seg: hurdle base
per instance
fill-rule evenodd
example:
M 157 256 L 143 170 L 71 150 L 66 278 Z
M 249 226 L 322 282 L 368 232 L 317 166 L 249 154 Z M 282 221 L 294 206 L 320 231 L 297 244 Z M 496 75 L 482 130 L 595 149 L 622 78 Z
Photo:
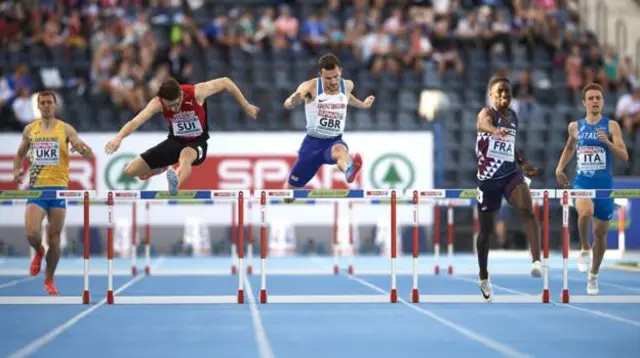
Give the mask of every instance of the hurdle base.
M 440 273 L 440 268 L 437 264 L 435 267 L 434 265 L 434 273 L 435 275 L 439 275 Z
M 568 289 L 563 289 L 562 294 L 562 298 L 561 296 L 562 303 L 569 303 L 570 301 L 569 297 L 569 293 Z
M 412 300 L 411 298 L 412 303 L 419 303 L 420 299 L 420 297 L 418 289 L 414 288 L 412 291 Z
M 149 266 L 145 266 L 145 267 L 144 271 L 146 276 L 150 276 L 150 268 Z
M 348 274 L 350 275 L 354 275 L 354 267 L 351 265 L 349 265 L 348 270 Z
M 89 304 L 90 302 L 90 295 L 88 290 L 84 290 L 83 292 L 82 303 L 85 304 Z
M 338 265 L 334 265 L 333 267 L 333 271 L 334 275 L 338 275 L 339 273 L 339 269 Z
M 266 289 L 261 289 L 260 292 L 260 303 L 262 304 L 266 304 L 267 302 L 267 294 Z
M 550 293 L 549 289 L 544 289 L 543 291 L 542 302 L 545 303 L 549 303 L 550 301 Z
M 232 265 L 231 268 L 231 273 L 232 275 L 236 275 L 237 273 L 237 267 L 234 265 Z
M 114 295 L 112 290 L 108 290 L 107 295 L 107 304 L 112 305 L 110 304 L 114 304 Z
M 244 302 L 244 292 L 241 288 L 240 290 L 239 288 L 237 296 L 237 300 L 238 304 L 243 304 Z
M 252 275 L 253 273 L 253 269 L 251 265 L 248 265 L 247 268 L 247 273 L 248 275 Z
M 390 294 L 390 302 L 393 303 L 397 303 L 397 289 L 393 288 L 395 289 L 391 289 Z
M 131 274 L 134 276 L 138 275 L 137 274 L 137 268 L 136 266 L 132 266 L 131 269 Z
M 453 275 L 454 270 L 452 265 L 449 265 L 448 268 L 448 273 L 449 275 Z

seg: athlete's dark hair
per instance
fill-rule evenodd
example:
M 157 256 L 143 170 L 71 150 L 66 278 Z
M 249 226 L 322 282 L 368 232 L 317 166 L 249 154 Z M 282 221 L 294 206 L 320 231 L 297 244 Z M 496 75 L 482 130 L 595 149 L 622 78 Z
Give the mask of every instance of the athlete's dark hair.
M 174 79 L 168 79 L 163 82 L 159 88 L 157 92 L 157 96 L 164 100 L 171 101 L 176 100 L 181 95 L 180 84 Z
M 37 96 L 38 103 L 41 97 L 49 96 L 53 97 L 53 102 L 56 103 L 57 103 L 57 98 L 54 92 L 50 90 L 46 90 L 39 92 Z
M 493 87 L 493 86 L 499 83 L 504 83 L 508 85 L 509 86 L 511 86 L 511 84 L 508 78 L 504 77 L 494 77 L 490 82 L 488 88 L 490 91 Z
M 602 96 L 603 94 L 604 96 L 604 89 L 600 84 L 594 83 L 589 83 L 583 88 L 582 95 L 582 99 L 585 99 L 586 95 L 587 92 L 591 90 L 596 90 L 600 92 Z
M 340 61 L 337 56 L 331 53 L 326 53 L 328 54 L 322 55 L 318 61 L 319 69 L 332 70 L 336 68 L 337 67 L 341 67 Z

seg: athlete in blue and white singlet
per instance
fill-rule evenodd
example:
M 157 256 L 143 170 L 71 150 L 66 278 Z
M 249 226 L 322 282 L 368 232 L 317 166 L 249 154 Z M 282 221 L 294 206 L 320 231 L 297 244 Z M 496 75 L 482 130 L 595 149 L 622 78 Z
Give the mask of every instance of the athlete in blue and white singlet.
M 586 117 L 570 123 L 568 129 L 569 137 L 556 169 L 556 176 L 560 185 L 569 186 L 569 180 L 564 173 L 564 169 L 575 152 L 577 161 L 577 174 L 572 185 L 572 189 L 612 189 L 613 185 L 612 167 L 614 155 L 627 162 L 628 156 L 618 123 L 602 116 L 602 110 L 604 103 L 602 87 L 596 84 L 590 84 L 583 89 L 583 103 L 587 111 Z M 589 241 L 591 222 L 595 221 L 594 230 L 593 263 L 587 281 L 587 293 L 591 295 L 599 294 L 597 276 L 607 245 L 606 236 L 610 221 L 613 215 L 614 205 L 613 199 L 576 199 L 576 208 L 578 215 L 578 227 L 582 249 L 578 259 L 578 270 L 584 272 L 588 270 L 590 262 L 590 245 Z
M 306 130 L 306 135 L 298 151 L 298 159 L 291 172 L 284 188 L 302 188 L 310 181 L 323 164 L 336 164 L 345 174 L 346 180 L 349 184 L 354 181 L 362 165 L 362 159 L 359 154 L 350 156 L 347 145 L 342 138 L 347 118 L 347 105 L 359 108 L 369 108 L 375 100 L 374 96 L 369 96 L 362 102 L 355 97 L 352 93 L 354 86 L 353 81 L 342 79 L 342 70 L 338 58 L 330 53 L 321 57 L 319 61 L 319 77 L 303 82 L 297 89 L 284 103 L 285 108 L 291 109 L 298 104 L 305 102 Z

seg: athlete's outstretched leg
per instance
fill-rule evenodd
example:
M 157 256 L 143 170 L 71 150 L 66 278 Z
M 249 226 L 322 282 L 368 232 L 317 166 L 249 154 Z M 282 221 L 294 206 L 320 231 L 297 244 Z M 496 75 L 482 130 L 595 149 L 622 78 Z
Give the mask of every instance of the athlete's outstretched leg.
M 476 246 L 479 266 L 480 290 L 485 301 L 490 302 L 492 299 L 492 287 L 489 279 L 488 268 L 488 258 L 490 243 L 490 239 L 495 227 L 495 212 L 489 211 L 483 211 L 479 210 L 479 217 L 480 231 L 478 235 Z
M 350 183 L 354 181 L 362 165 L 362 159 L 360 155 L 356 154 L 352 157 L 349 153 L 347 148 L 344 144 L 336 143 L 331 148 L 331 157 L 336 163 L 339 169 L 344 172 L 347 182 Z
M 44 247 L 42 246 L 41 225 L 46 213 L 46 211 L 39 205 L 31 203 L 26 205 L 25 218 L 25 234 L 31 247 L 36 251 L 35 255 L 31 263 L 30 272 L 31 276 L 35 276 L 40 272 L 42 259 L 45 253 Z
M 587 284 L 587 294 L 592 295 L 597 295 L 599 292 L 598 277 L 599 269 L 603 260 L 604 255 L 607 249 L 607 233 L 609 226 L 609 221 L 600 220 L 596 218 L 594 221 L 594 232 L 593 255 L 593 261 L 591 269 L 588 275 Z
M 167 172 L 167 177 L 169 185 L 169 193 L 172 195 L 177 195 L 178 190 L 181 185 L 190 177 L 192 169 L 192 164 L 198 157 L 198 152 L 194 148 L 186 147 L 181 150 L 178 162 L 179 164 L 177 171 L 170 167 Z
M 592 199 L 576 199 L 576 208 L 578 215 L 578 229 L 581 245 L 581 251 L 578 260 L 578 270 L 581 272 L 585 272 L 589 269 L 590 261 L 591 247 L 589 242 L 591 230 L 591 226 L 594 214 L 594 204 Z
M 60 237 L 64 224 L 66 213 L 66 208 L 50 208 L 48 215 L 48 222 L 46 230 L 48 245 L 49 247 L 46 254 L 46 260 L 47 264 L 46 269 L 45 284 L 45 288 L 49 294 L 57 296 L 58 292 L 54 285 L 53 279 L 61 254 L 60 241 Z
M 541 256 L 540 241 L 540 230 L 538 221 L 535 217 L 533 210 L 531 195 L 528 185 L 525 183 L 519 183 L 513 190 L 509 196 L 509 202 L 517 208 L 522 219 L 524 228 L 529 244 L 532 258 L 533 266 L 531 274 L 536 277 L 540 277 L 542 273 L 540 260 Z
M 167 168 L 159 168 L 155 170 L 152 170 L 143 158 L 139 155 L 132 160 L 127 165 L 124 170 L 124 174 L 131 177 L 141 177 L 141 179 L 148 179 L 150 176 L 158 174 Z
M 482 281 L 488 279 L 488 258 L 490 243 L 490 239 L 495 229 L 495 212 L 485 212 L 479 210 L 478 216 L 480 227 L 476 245 L 479 268 L 479 276 Z

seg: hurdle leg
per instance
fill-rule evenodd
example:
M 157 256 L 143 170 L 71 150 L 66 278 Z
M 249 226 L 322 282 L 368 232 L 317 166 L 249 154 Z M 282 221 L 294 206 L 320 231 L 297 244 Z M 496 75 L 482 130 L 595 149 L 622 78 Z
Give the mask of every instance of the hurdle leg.
M 83 236 L 84 248 L 83 252 L 84 258 L 84 287 L 83 296 L 82 300 L 83 304 L 90 304 L 89 281 L 89 261 L 90 253 L 89 222 L 89 196 L 88 192 L 84 192 L 83 208 L 84 212 L 83 223 Z
M 243 268 L 244 254 L 244 195 L 242 191 L 237 194 L 239 195 L 238 200 L 238 238 L 237 242 L 238 246 L 238 272 L 239 284 L 237 300 L 239 304 L 244 303 L 244 272 Z
M 413 193 L 413 230 L 412 234 L 413 244 L 413 276 L 411 300 L 414 303 L 418 303 L 419 301 L 418 276 L 419 264 L 418 265 L 419 247 L 419 201 L 418 192 L 416 189 Z
M 132 244 L 131 251 L 131 259 L 132 257 L 131 266 L 131 272 L 133 276 L 137 275 L 137 246 L 136 248 L 137 242 L 137 208 L 136 203 L 137 202 L 133 201 L 132 206 L 132 221 L 131 244 Z
M 145 232 L 145 275 L 150 276 L 151 248 L 151 236 L 150 213 L 150 203 L 146 201 L 145 209 L 146 213 Z
M 543 303 L 550 303 L 549 278 L 550 273 L 549 270 L 549 194 L 546 190 L 544 194 L 543 211 L 543 230 L 542 234 L 543 256 L 543 271 L 544 278 L 543 285 L 543 296 L 542 294 Z
M 260 201 L 260 254 L 261 260 L 260 264 L 261 266 L 260 270 L 261 280 L 260 299 L 260 303 L 263 304 L 267 303 L 266 276 L 266 255 L 267 251 L 266 212 L 266 192 L 262 190 Z
M 108 269 L 107 267 L 108 275 L 107 300 L 107 304 L 114 304 L 113 281 L 113 266 L 114 244 L 114 236 L 113 227 L 114 223 L 113 212 L 113 192 L 108 192 L 108 217 L 107 240 Z
M 562 303 L 569 303 L 568 276 L 569 276 L 568 267 L 569 236 L 568 224 L 569 220 L 569 211 L 568 194 L 566 191 L 563 193 L 562 204 L 563 211 L 562 230 L 562 245 L 563 267 L 563 283 L 562 298 L 561 296 Z
M 354 238 L 353 207 L 353 202 L 349 201 L 348 205 L 349 211 L 349 217 L 348 215 L 349 223 L 349 246 L 351 251 L 348 257 L 349 262 L 348 267 L 348 275 L 354 275 L 354 268 L 353 264 L 355 252 Z
M 434 218 L 433 235 L 434 257 L 434 274 L 439 276 L 440 270 L 439 264 L 440 250 L 440 204 L 436 199 L 434 207 Z
M 390 220 L 391 222 L 390 228 L 391 232 L 391 278 L 390 303 L 397 303 L 396 273 L 396 268 L 397 246 L 397 233 L 396 210 L 396 191 L 392 189 L 391 196 L 391 216 Z
M 338 275 L 340 270 L 339 269 L 339 262 L 338 255 L 339 251 L 338 230 L 338 222 L 339 218 L 338 216 L 339 212 L 337 201 L 334 204 L 334 214 L 333 237 L 333 259 L 334 257 L 333 271 L 334 275 Z
M 448 274 L 451 275 L 453 274 L 453 253 L 454 231 L 454 212 L 453 203 L 450 201 L 448 205 L 447 212 L 447 259 L 449 263 L 448 268 Z

